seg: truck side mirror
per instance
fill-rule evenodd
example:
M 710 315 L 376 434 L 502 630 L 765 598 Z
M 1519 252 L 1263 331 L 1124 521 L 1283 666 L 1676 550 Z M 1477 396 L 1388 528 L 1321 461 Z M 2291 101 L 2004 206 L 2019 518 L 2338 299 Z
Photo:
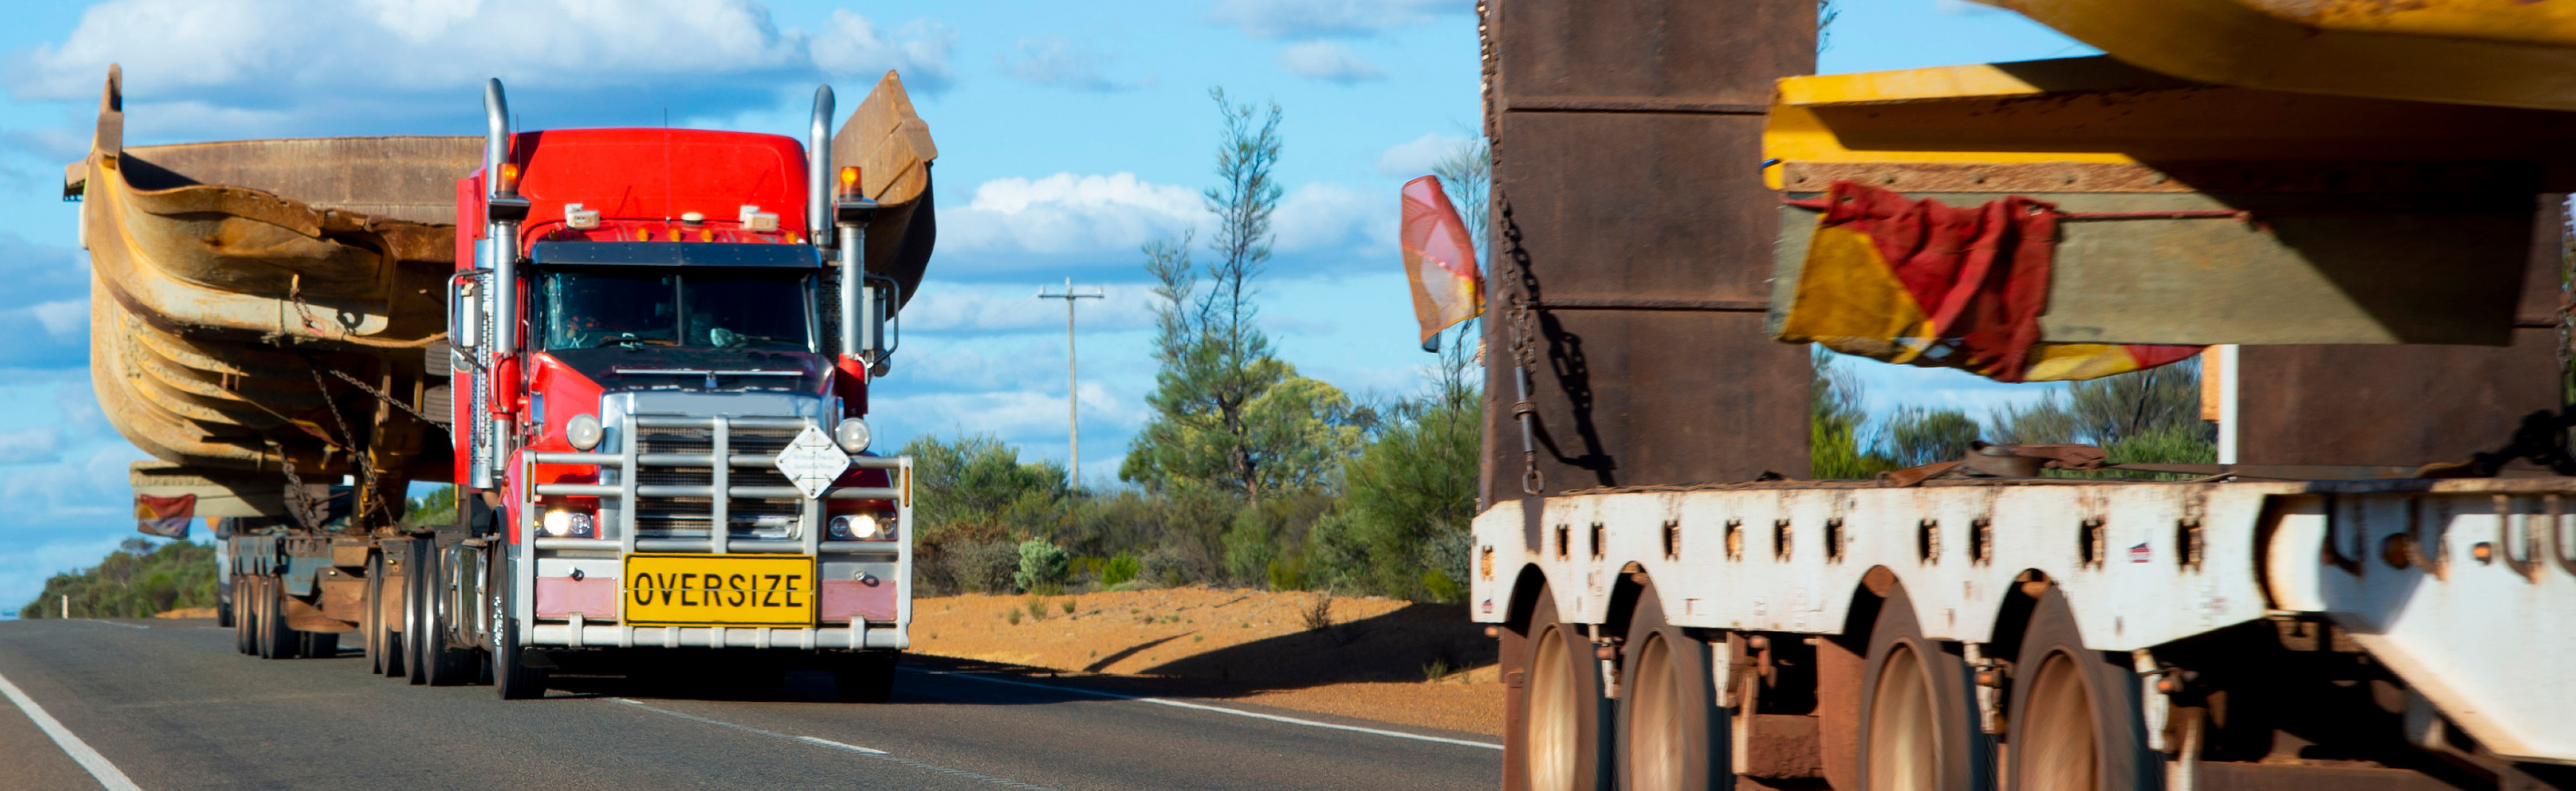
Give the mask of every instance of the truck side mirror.
M 475 269 L 456 273 L 448 281 L 448 321 L 450 346 L 460 352 L 477 350 L 481 344 L 484 319 L 480 285 L 486 270 Z
M 887 359 L 900 345 L 899 306 L 902 302 L 900 283 L 888 276 L 870 274 L 865 277 L 865 285 L 861 290 L 862 346 L 873 370 L 884 366 Z

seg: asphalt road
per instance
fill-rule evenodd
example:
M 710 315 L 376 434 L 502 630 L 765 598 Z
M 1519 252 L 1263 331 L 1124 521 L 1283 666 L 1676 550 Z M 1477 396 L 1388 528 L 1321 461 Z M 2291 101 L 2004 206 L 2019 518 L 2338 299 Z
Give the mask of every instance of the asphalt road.
M 0 705 L 22 697 L 139 789 L 672 789 L 1285 789 L 1488 789 L 1499 785 L 1499 750 L 1328 727 L 1362 727 L 1481 744 L 1492 738 L 1220 702 L 1209 705 L 1299 722 L 1063 691 L 1071 683 L 993 675 L 922 660 L 899 676 L 893 703 L 874 705 L 828 702 L 829 677 L 795 674 L 780 694 L 761 700 L 660 699 L 611 679 L 569 683 L 543 700 L 501 702 L 489 687 L 421 688 L 371 675 L 353 650 L 336 659 L 265 661 L 234 653 L 231 632 L 204 620 L 0 622 L 0 690 Z M 21 704 L 0 706 L 0 791 L 107 788 Z

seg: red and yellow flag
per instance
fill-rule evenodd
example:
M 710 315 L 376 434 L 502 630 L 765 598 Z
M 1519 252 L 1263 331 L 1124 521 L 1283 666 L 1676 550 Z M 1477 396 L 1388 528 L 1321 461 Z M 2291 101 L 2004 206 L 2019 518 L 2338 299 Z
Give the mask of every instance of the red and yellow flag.
M 1407 183 L 1402 190 L 1402 215 L 1399 239 L 1425 348 L 1433 348 L 1437 332 L 1481 314 L 1482 306 L 1481 280 L 1474 257 L 1473 239 L 1435 176 L 1422 176 Z
M 1791 306 L 1776 337 L 1785 342 L 1816 342 L 1840 352 L 1911 365 L 1960 368 L 2003 382 L 2083 380 L 2164 365 L 2196 355 L 2200 346 L 2047 343 L 2039 340 L 2061 214 L 2054 205 L 2015 195 L 1975 207 L 1952 207 L 1933 200 L 1914 200 L 1889 190 L 1837 180 L 1824 197 L 1794 204 L 1824 212 L 1812 238 Z

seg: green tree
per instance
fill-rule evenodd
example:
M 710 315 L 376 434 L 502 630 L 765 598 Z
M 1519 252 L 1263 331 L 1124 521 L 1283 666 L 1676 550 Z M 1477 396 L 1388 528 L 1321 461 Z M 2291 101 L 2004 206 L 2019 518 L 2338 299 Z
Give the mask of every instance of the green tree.
M 1910 406 L 1899 408 L 1886 419 L 1881 438 L 1884 456 L 1901 468 L 1961 459 L 1979 438 L 1982 430 L 1978 421 L 1959 410 Z
M 1317 522 L 1305 542 L 1311 581 L 1332 586 L 1345 585 L 1395 595 L 1446 599 L 1467 581 L 1471 539 L 1468 530 L 1475 513 L 1483 415 L 1481 395 L 1450 367 L 1442 367 L 1432 392 L 1389 407 L 1384 429 L 1344 467 L 1343 496 L 1337 518 Z
M 1233 105 L 1221 90 L 1211 91 L 1224 119 L 1217 171 L 1221 184 L 1204 192 L 1203 202 L 1218 220 L 1207 263 L 1192 261 L 1190 234 L 1146 246 L 1146 269 L 1157 281 L 1156 390 L 1146 399 L 1158 414 L 1136 437 L 1119 474 L 1158 492 L 1207 486 L 1255 503 L 1273 494 L 1317 488 L 1358 440 L 1351 400 L 1329 384 L 1298 376 L 1293 366 L 1274 357 L 1268 338 L 1257 326 L 1257 281 L 1270 257 L 1271 219 L 1283 192 L 1271 175 L 1280 154 L 1280 109 L 1274 102 L 1262 113 L 1250 105 Z
M 1854 373 L 1835 355 L 1820 346 L 1813 346 L 1811 351 L 1813 374 L 1811 381 L 1811 474 L 1818 479 L 1865 479 L 1900 466 L 1886 457 L 1869 452 L 1860 433 L 1868 419 L 1863 406 L 1863 387 Z
M 140 537 L 127 539 L 96 566 L 52 575 L 37 598 L 21 609 L 18 615 L 28 618 L 59 617 L 67 596 L 71 617 L 100 618 L 143 618 L 172 609 L 216 606 L 216 547 L 184 541 L 159 543 Z

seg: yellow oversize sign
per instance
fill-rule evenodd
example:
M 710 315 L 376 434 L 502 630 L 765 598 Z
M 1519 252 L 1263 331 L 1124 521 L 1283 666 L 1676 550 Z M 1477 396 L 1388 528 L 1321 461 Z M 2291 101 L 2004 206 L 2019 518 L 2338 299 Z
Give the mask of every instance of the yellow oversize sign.
M 625 622 L 636 625 L 683 626 L 810 626 L 815 619 L 817 582 L 814 559 L 805 556 L 773 555 L 634 554 L 625 557 L 623 603 Z

